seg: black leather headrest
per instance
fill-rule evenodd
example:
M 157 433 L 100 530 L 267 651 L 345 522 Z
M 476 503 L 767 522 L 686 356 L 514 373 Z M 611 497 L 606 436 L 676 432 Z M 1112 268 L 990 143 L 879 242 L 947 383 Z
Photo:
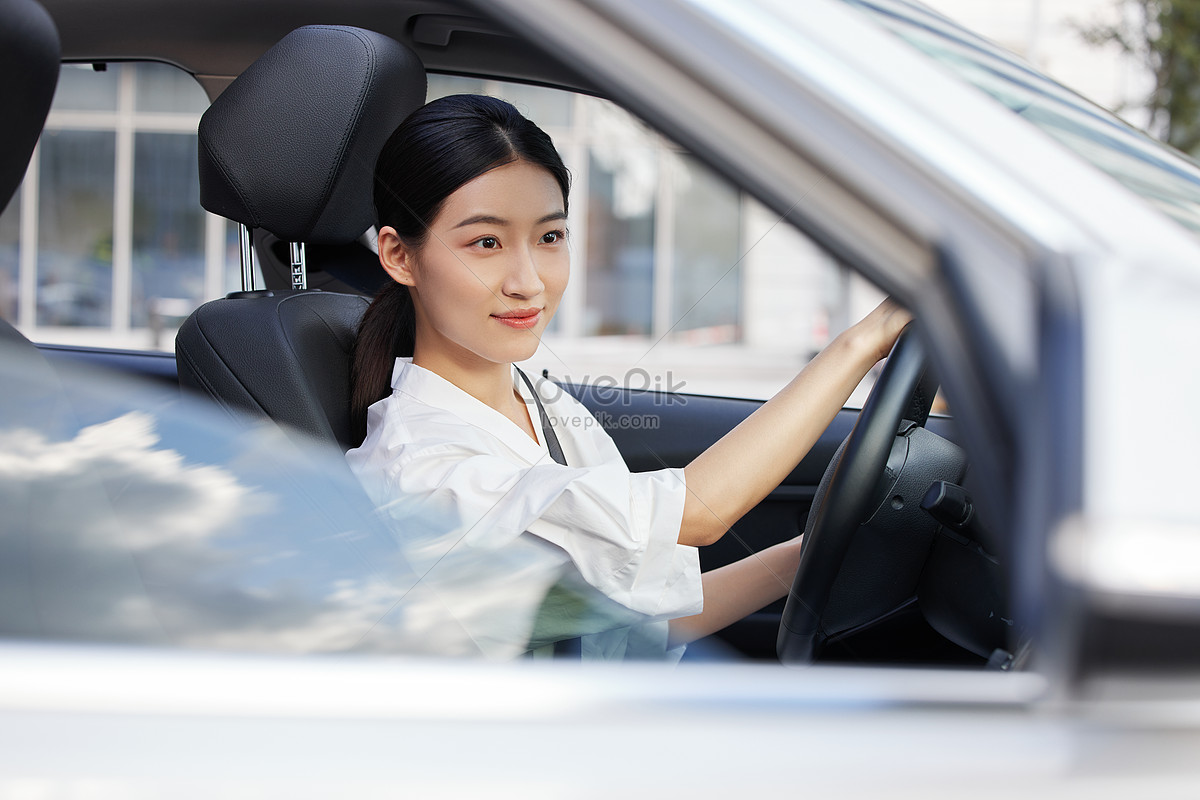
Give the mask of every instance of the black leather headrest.
M 0 107 L 4 108 L 5 122 L 0 127 L 0 213 L 4 210 L 22 180 L 49 110 L 59 76 L 60 44 L 56 29 L 48 13 L 35 0 L 0 0 L 0 99 Z
M 253 228 L 262 228 L 284 240 L 334 244 L 351 241 L 373 224 L 372 177 L 377 155 L 389 135 L 409 113 L 424 103 L 427 81 L 422 63 L 411 50 L 386 36 L 357 28 L 337 26 L 306 26 L 287 35 L 248 68 L 218 97 L 201 119 L 199 130 L 199 167 L 201 202 L 205 209 Z

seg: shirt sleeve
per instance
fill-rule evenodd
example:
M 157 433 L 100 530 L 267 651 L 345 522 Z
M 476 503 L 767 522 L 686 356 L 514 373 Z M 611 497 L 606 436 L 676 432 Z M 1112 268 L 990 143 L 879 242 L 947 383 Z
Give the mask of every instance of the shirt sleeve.
M 672 618 L 700 612 L 702 605 L 698 551 L 677 542 L 686 493 L 683 470 L 675 469 L 631 474 L 622 461 L 587 467 L 562 466 L 547 459 L 528 467 L 498 454 L 474 452 L 444 443 L 432 446 L 406 445 L 396 452 L 383 471 L 383 497 L 391 498 L 383 507 L 398 520 L 419 529 L 418 536 L 437 552 L 464 548 L 487 551 L 508 546 L 529 535 L 562 550 L 587 583 L 621 605 L 650 618 Z

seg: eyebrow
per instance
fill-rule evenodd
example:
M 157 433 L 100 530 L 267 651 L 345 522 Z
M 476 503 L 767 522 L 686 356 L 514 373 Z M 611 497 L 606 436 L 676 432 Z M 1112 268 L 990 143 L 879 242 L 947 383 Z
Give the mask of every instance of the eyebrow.
M 483 214 L 470 217 L 459 222 L 454 228 L 460 228 L 475 224 L 488 224 L 500 226 L 506 226 L 510 224 L 508 220 L 496 216 Z M 540 225 L 548 222 L 567 219 L 567 214 L 563 211 L 557 211 L 544 216 L 536 221 L 534 225 Z

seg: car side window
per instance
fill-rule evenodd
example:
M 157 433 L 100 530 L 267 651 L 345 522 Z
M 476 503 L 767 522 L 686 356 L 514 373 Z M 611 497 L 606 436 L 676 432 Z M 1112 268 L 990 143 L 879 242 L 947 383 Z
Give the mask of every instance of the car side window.
M 469 91 L 507 98 L 551 134 L 574 177 L 571 216 L 572 280 L 543 346 L 528 366 L 564 381 L 766 399 L 777 391 L 839 331 L 874 305 L 879 293 L 833 261 L 797 230 L 616 105 L 594 97 L 550 88 L 431 74 L 429 98 Z M 235 225 L 200 208 L 195 129 L 209 100 L 190 74 L 161 63 L 126 63 L 97 68 L 83 64 L 64 65 L 46 129 L 21 189 L 0 218 L 0 314 L 37 342 L 170 351 L 178 324 L 199 304 L 240 288 Z

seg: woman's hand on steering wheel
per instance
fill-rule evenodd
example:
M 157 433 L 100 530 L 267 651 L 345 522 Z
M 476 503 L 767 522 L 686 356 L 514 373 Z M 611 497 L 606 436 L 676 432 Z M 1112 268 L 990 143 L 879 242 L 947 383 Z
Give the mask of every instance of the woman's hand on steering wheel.
M 870 348 L 876 362 L 887 356 L 902 331 L 913 319 L 912 314 L 890 297 L 884 300 L 869 314 L 851 328 L 851 332 L 864 348 Z

